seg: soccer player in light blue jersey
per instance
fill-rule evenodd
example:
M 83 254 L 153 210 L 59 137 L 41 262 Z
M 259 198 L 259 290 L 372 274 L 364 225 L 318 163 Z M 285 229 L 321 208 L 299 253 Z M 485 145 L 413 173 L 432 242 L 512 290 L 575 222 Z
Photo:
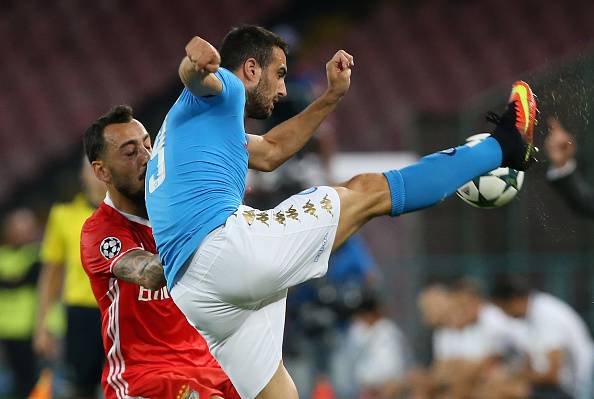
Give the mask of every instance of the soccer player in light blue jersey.
M 261 119 L 270 116 L 276 101 L 287 94 L 285 85 L 287 45 L 280 37 L 260 27 L 243 25 L 228 32 L 219 51 L 200 37 L 194 37 L 188 44 L 178 72 L 185 88 L 167 115 L 157 136 L 147 171 L 147 208 L 172 299 L 206 340 L 212 353 L 230 378 L 242 398 L 277 399 L 298 399 L 297 389 L 282 363 L 282 345 L 287 288 L 325 274 L 330 253 L 371 218 L 382 215 L 396 216 L 435 205 L 474 177 L 501 166 L 524 170 L 528 167 L 533 152 L 532 139 L 536 107 L 530 87 L 522 81 L 514 84 L 508 107 L 501 117 L 491 116 L 496 125 L 491 137 L 473 146 L 465 145 L 428 156 L 408 167 L 379 174 L 362 174 L 336 187 L 313 187 L 289 198 L 273 209 L 261 211 L 242 205 L 247 167 L 264 171 L 273 170 L 301 148 L 348 91 L 354 58 L 341 49 L 326 64 L 328 83 L 326 91 L 302 112 L 261 136 L 247 135 L 244 129 L 244 117 Z

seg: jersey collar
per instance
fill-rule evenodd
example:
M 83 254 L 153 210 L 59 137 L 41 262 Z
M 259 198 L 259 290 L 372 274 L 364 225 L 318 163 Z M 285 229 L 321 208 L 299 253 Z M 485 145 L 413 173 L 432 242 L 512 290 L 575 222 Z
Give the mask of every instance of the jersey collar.
M 104 200 L 104 203 L 112 208 L 121 214 L 126 218 L 131 221 L 137 223 L 150 227 L 151 227 L 150 221 L 147 219 L 131 214 L 122 211 L 117 208 L 114 204 L 109 194 L 110 193 L 106 193 L 106 196 Z

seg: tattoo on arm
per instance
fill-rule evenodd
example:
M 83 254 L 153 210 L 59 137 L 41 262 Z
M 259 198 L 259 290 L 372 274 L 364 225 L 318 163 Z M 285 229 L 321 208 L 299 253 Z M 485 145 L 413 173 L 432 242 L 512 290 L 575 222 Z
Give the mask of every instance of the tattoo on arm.
M 140 285 L 148 289 L 157 290 L 164 286 L 166 283 L 162 266 L 158 256 L 143 250 L 140 249 L 131 251 L 118 260 L 112 269 L 115 276 L 125 281 Z

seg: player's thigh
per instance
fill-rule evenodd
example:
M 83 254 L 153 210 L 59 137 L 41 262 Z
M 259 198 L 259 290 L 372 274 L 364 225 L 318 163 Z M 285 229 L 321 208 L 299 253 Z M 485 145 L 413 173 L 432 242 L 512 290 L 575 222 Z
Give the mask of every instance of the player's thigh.
M 284 366 L 282 362 L 281 362 L 271 380 L 258 395 L 255 399 L 276 399 L 280 398 L 293 399 L 298 399 L 299 397 L 297 389 L 291 377 Z
M 328 187 L 316 187 L 289 198 L 273 209 L 262 211 L 242 205 L 228 220 L 220 236 L 225 243 L 216 254 L 216 260 L 208 256 L 208 248 L 200 247 L 187 270 L 193 273 L 200 269 L 201 284 L 225 301 L 236 304 L 249 305 L 265 299 L 300 283 L 325 274 L 340 215 L 339 197 L 335 189 Z
M 271 379 L 275 373 L 282 358 L 282 347 L 286 308 L 286 291 L 280 295 L 251 308 L 232 305 L 210 296 L 201 288 L 188 285 L 183 276 L 174 286 L 171 291 L 172 298 L 190 322 L 205 339 L 211 352 L 242 397 L 254 398 Z

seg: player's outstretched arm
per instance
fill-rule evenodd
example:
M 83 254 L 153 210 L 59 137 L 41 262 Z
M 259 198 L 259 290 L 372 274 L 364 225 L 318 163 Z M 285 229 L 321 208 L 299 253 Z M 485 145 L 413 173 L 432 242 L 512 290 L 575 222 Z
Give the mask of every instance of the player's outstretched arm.
M 549 133 L 545 141 L 545 151 L 551 163 L 552 167 L 558 169 L 566 167 L 567 163 L 575 159 L 577 147 L 575 138 L 565 129 L 557 118 L 549 117 L 547 121 Z
M 303 147 L 311 137 L 321 123 L 336 107 L 341 98 L 345 95 L 350 86 L 351 69 L 354 65 L 353 57 L 344 50 L 339 50 L 326 65 L 328 87 L 324 94 L 318 98 L 299 114 L 275 127 L 262 136 L 250 135 L 248 146 L 250 168 L 262 171 L 271 171 L 278 167 Z
M 163 287 L 166 283 L 162 265 L 158 256 L 149 252 L 139 249 L 135 249 L 122 256 L 114 265 L 112 271 L 115 276 L 125 281 L 139 285 L 152 290 L 157 290 Z
M 42 266 L 38 284 L 38 307 L 36 317 L 35 328 L 33 336 L 33 343 L 34 351 L 39 355 L 45 358 L 51 358 L 56 352 L 57 344 L 47 328 L 47 318 L 53 305 L 58 301 L 63 283 L 65 272 L 63 263 L 53 263 L 45 262 Z
M 186 54 L 181 63 L 178 70 L 180 78 L 187 89 L 195 96 L 208 96 L 217 95 L 222 92 L 222 82 L 213 74 L 218 70 L 221 60 L 218 51 L 207 41 L 195 35 L 185 47 Z
M 594 218 L 594 189 L 582 176 L 576 168 L 575 156 L 577 148 L 576 140 L 561 124 L 556 118 L 549 118 L 547 122 L 549 127 L 549 134 L 545 141 L 545 151 L 551 163 L 551 167 L 547 175 L 552 185 L 555 189 L 564 199 L 571 208 L 578 214 L 585 217 Z

